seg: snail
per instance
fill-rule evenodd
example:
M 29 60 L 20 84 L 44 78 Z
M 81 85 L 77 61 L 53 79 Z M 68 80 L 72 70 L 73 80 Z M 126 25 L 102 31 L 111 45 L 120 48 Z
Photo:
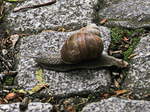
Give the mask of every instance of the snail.
M 39 65 L 43 67 L 51 70 L 60 71 L 67 71 L 79 69 L 91 69 L 103 67 L 115 66 L 123 68 L 128 66 L 128 64 L 127 62 L 108 55 L 103 53 L 103 50 L 104 48 L 102 39 L 99 37 L 100 33 L 99 29 L 97 28 L 99 27 L 94 24 L 90 24 L 92 25 L 89 25 L 80 29 L 79 32 L 77 32 L 71 35 L 65 42 L 60 51 L 60 53 L 56 54 L 47 54 L 43 55 L 43 54 L 38 56 L 34 59 L 37 63 Z

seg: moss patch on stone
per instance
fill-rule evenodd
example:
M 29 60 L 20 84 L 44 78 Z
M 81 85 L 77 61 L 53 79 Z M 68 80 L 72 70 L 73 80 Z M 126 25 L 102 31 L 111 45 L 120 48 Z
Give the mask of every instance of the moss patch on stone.
M 111 42 L 110 49 L 113 53 L 111 54 L 115 56 L 114 54 L 116 54 L 113 52 L 118 51 L 120 56 L 120 57 L 127 61 L 131 60 L 129 58 L 132 54 L 134 50 L 135 49 L 137 44 L 138 44 L 140 40 L 139 36 L 144 33 L 144 29 L 134 29 L 136 30 L 131 29 L 127 29 L 116 27 L 115 28 L 111 28 Z
M 136 38 L 136 37 L 132 39 L 132 43 L 127 50 L 123 52 L 124 58 L 124 60 L 129 61 L 129 56 L 131 56 L 133 52 L 140 40 L 140 38 Z
M 5 80 L 3 84 L 3 85 L 10 86 L 12 86 L 14 81 L 14 78 L 12 77 L 7 76 L 6 78 L 5 76 Z

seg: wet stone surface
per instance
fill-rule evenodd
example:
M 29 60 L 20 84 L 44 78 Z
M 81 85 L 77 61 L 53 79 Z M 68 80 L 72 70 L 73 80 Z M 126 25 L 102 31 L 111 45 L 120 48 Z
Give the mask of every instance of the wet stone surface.
M 7 18 L 7 22 L 8 28 L 12 29 L 13 32 L 25 32 L 27 33 L 32 32 L 37 32 L 42 30 L 49 29 L 55 30 L 60 28 L 61 27 L 65 28 L 66 29 L 72 30 L 80 28 L 91 22 L 93 18 L 93 5 L 96 4 L 96 1 L 92 0 L 76 0 L 72 1 L 68 0 L 59 0 L 54 4 L 42 7 L 31 9 L 27 9 L 29 10 L 15 12 L 11 11 Z M 16 8 L 25 7 L 32 5 L 30 4 L 35 5 L 40 4 L 48 2 L 48 0 L 43 1 L 41 0 L 28 0 L 16 6 Z
M 142 100 L 141 101 L 137 100 L 127 100 L 113 97 L 112 98 L 106 99 L 99 102 L 96 102 L 89 104 L 83 108 L 82 112 L 149 112 L 150 108 L 150 101 L 146 101 Z
M 135 55 L 136 54 L 138 55 L 136 56 L 132 59 L 132 64 L 131 62 L 129 73 L 128 73 L 125 81 L 123 85 L 126 90 L 126 88 L 132 91 L 135 95 L 136 96 L 139 98 L 146 97 L 147 93 L 148 95 L 150 91 L 150 33 L 148 36 L 142 37 L 141 38 L 140 42 L 137 47 L 134 51 Z
M 108 20 L 105 25 L 108 26 L 121 26 L 127 28 L 142 28 L 140 27 L 149 28 L 150 26 L 150 1 L 148 0 L 121 0 L 120 2 L 116 3 L 113 4 L 99 11 L 99 14 L 100 18 L 107 18 Z
M 52 111 L 52 105 L 48 103 L 33 102 L 31 103 L 29 103 L 27 109 L 26 108 L 25 112 L 48 112 Z M 20 107 L 20 103 L 13 103 L 11 104 L 4 104 L 0 105 L 0 112 L 21 112 Z
M 33 60 L 34 59 L 27 56 L 36 56 L 39 52 L 42 53 L 47 52 L 52 53 L 56 53 L 60 51 L 60 49 L 64 42 L 70 34 L 75 33 L 73 32 L 48 32 L 44 32 L 37 35 L 30 36 L 28 37 L 24 37 L 21 41 L 20 51 L 19 56 L 19 62 L 17 72 L 18 70 L 18 76 L 17 74 L 16 79 L 17 85 L 22 87 L 27 90 L 28 90 L 34 87 L 37 83 L 37 81 L 35 77 L 35 73 L 39 68 L 35 66 L 36 64 L 37 63 Z M 44 80 L 49 84 L 49 88 L 44 90 L 44 93 L 50 93 L 54 95 L 60 95 L 84 92 L 85 91 L 89 91 L 93 92 L 97 90 L 100 91 L 105 91 L 109 88 L 111 80 L 110 77 L 109 71 L 105 70 L 106 69 L 92 70 L 81 70 L 69 72 L 59 72 L 47 70 L 44 69 L 43 74 Z M 108 47 L 110 40 L 110 31 L 106 28 L 104 27 L 100 27 L 101 34 L 103 38 L 105 47 L 105 52 L 108 48 Z

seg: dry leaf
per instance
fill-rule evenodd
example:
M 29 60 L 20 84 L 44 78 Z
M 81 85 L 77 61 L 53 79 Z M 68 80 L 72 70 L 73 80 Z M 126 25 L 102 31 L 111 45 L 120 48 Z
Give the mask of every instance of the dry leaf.
M 66 29 L 62 27 L 59 27 L 57 31 L 64 32 L 66 31 Z
M 71 106 L 66 107 L 67 112 L 76 112 L 75 108 L 74 107 L 70 105 Z
M 5 104 L 5 103 L 0 97 L 0 104 Z
M 40 90 L 49 86 L 48 84 L 38 84 L 30 90 L 28 92 L 29 94 L 33 94 L 40 91 Z
M 27 94 L 27 91 L 22 89 L 18 90 L 14 90 L 14 92 L 22 94 Z
M 35 74 L 36 74 L 36 79 L 37 79 L 39 83 L 45 83 L 44 79 L 43 78 L 43 70 L 42 69 L 38 69 Z
M 105 94 L 100 95 L 100 97 L 105 98 L 107 98 L 111 96 L 111 94 L 107 93 L 103 93 Z
M 130 44 L 129 38 L 127 37 L 123 37 L 123 39 L 122 39 L 125 43 Z
M 116 97 L 117 96 L 128 92 L 128 90 L 116 90 L 118 91 L 114 91 Z
M 43 77 L 43 70 L 42 69 L 38 69 L 35 74 L 36 76 L 36 80 L 38 80 L 38 84 L 33 87 L 32 89 L 27 91 L 22 89 L 20 90 L 16 90 L 16 92 L 23 93 L 23 94 L 30 93 L 28 94 L 33 94 L 39 91 L 44 88 L 47 88 L 49 86 L 45 81 Z
M 100 23 L 101 24 L 105 24 L 107 21 L 107 19 L 105 18 L 101 20 Z
M 128 37 L 124 37 L 123 39 L 124 41 L 128 41 L 130 39 Z
M 17 96 L 17 94 L 15 93 L 8 93 L 10 94 L 6 95 L 5 99 L 7 100 L 11 100 L 16 98 Z

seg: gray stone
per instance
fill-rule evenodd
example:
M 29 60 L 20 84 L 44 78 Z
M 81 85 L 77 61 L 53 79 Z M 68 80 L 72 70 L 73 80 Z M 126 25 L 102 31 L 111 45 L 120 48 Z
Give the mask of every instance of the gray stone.
M 132 91 L 137 97 L 141 98 L 145 96 L 145 95 L 150 93 L 150 33 L 148 36 L 142 37 L 141 36 L 141 40 L 139 44 L 135 50 L 134 51 L 135 55 L 136 54 L 138 55 L 136 56 L 132 59 L 132 61 L 129 72 L 127 75 L 127 76 L 123 85 L 125 89 L 128 89 Z
M 96 102 L 89 104 L 83 108 L 82 112 L 149 112 L 150 110 L 150 101 L 138 100 L 127 100 L 113 97 L 112 98 L 101 100 L 103 101 L 97 102 Z
M 19 57 L 18 57 L 19 62 L 17 72 L 18 70 L 18 75 L 16 76 L 16 80 L 17 84 L 27 90 L 28 90 L 34 87 L 38 82 L 35 77 L 35 71 L 40 68 L 35 66 L 36 62 L 31 58 L 27 56 L 35 56 L 40 52 L 45 52 L 56 53 L 60 51 L 60 49 L 64 42 L 70 34 L 75 33 L 73 32 L 43 32 L 37 35 L 34 35 L 22 38 L 21 43 Z M 110 75 L 108 71 L 104 69 L 94 70 L 81 70 L 69 72 L 60 72 L 52 71 L 44 69 L 43 73 L 44 77 L 44 80 L 49 84 L 49 88 L 45 90 L 44 94 L 48 92 L 54 95 L 61 95 L 65 94 L 78 93 L 86 91 L 92 91 L 92 92 L 97 90 L 103 91 L 107 89 L 110 85 L 111 79 L 110 80 Z M 101 36 L 104 41 L 105 53 L 108 48 L 108 46 L 110 43 L 110 30 L 104 27 L 100 27 L 101 35 Z
M 107 7 L 108 6 L 113 5 L 111 4 L 115 4 L 121 1 L 119 0 L 103 0 L 104 5 Z M 99 3 L 102 3 L 102 1 L 99 0 Z
M 32 102 L 34 103 L 29 103 L 27 108 L 25 112 L 48 112 L 52 111 L 52 105 L 48 103 Z M 13 103 L 11 104 L 1 104 L 0 107 L 0 112 L 22 112 L 20 109 L 20 103 Z
M 55 4 L 37 8 L 31 9 L 30 9 L 23 11 L 14 12 L 12 11 L 8 14 L 7 19 L 6 18 L 8 28 L 9 28 L 14 32 L 18 32 L 18 31 L 30 33 L 28 32 L 36 32 L 47 29 L 55 30 L 60 28 L 62 27 L 66 29 L 72 30 L 80 28 L 91 22 L 93 18 L 93 5 L 97 3 L 96 2 L 95 0 L 57 0 L 57 1 Z M 26 1 L 16 6 L 16 8 L 25 7 L 29 6 L 34 5 L 45 3 L 49 1 L 50 0 L 26 0 Z
M 143 27 L 146 28 L 150 27 L 150 1 L 148 0 L 121 0 L 120 2 L 116 3 L 113 4 L 99 11 L 99 14 L 100 18 L 107 18 L 108 20 L 109 21 L 104 24 L 107 26 L 119 26 L 127 28 L 139 28 Z

